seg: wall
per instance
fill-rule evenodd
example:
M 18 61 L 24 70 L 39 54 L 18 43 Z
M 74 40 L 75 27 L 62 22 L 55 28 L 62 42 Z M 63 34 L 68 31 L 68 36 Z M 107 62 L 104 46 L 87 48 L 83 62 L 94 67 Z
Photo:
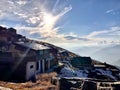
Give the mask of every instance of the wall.
M 28 62 L 27 61 L 26 70 L 26 80 L 29 80 L 35 77 L 36 71 L 36 62 L 32 61 Z

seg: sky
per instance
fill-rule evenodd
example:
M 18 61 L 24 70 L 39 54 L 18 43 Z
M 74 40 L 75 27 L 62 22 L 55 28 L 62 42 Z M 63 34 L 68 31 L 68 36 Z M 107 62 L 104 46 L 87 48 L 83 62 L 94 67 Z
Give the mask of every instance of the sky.
M 12 27 L 17 29 L 17 32 L 21 34 L 26 36 L 26 37 L 34 39 L 51 43 L 62 47 L 67 49 L 72 50 L 75 48 L 85 46 L 100 46 L 114 44 L 119 44 L 120 42 L 120 0 L 1 0 L 0 3 L 0 25 L 8 27 Z

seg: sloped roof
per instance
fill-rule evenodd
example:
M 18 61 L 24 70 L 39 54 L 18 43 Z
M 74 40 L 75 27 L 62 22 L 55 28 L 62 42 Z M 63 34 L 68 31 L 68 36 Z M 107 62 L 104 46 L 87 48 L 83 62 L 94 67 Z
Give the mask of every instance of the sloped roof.
M 48 47 L 34 42 L 17 42 L 17 44 L 18 44 L 31 49 L 38 50 L 51 49 Z

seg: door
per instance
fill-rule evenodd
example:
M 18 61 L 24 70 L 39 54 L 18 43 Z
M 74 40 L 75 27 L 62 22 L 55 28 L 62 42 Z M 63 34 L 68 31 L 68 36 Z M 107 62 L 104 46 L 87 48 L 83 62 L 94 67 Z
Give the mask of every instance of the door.
M 26 66 L 26 80 L 30 80 L 31 79 L 35 76 L 36 70 L 36 62 L 28 62 Z

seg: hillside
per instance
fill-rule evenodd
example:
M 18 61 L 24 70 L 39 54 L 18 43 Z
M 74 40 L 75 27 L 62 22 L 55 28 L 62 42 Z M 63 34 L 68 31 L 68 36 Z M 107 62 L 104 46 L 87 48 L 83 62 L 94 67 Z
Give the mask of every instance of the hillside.
M 7 89 L 4 90 L 6 90 L 9 90 L 10 87 L 10 90 L 52 90 L 57 90 L 57 87 L 56 86 L 51 84 L 51 77 L 53 77 L 57 75 L 54 71 L 53 73 L 47 73 L 35 76 L 37 77 L 37 79 L 36 83 L 34 83 L 30 81 L 23 83 L 8 82 L 0 81 L 0 86 L 7 88 L 9 88 Z M 0 89 L 1 90 L 3 90 L 4 89 Z
M 13 28 L 0 27 L 0 73 L 1 71 L 0 77 L 1 83 L 0 81 L 0 86 L 2 86 L 17 90 L 28 90 L 26 89 L 33 90 L 57 90 L 56 88 L 62 87 L 61 86 L 57 84 L 60 82 L 57 81 L 64 79 L 76 80 L 80 83 L 82 79 L 82 82 L 91 81 L 95 81 L 97 86 L 98 81 L 99 82 L 119 82 L 120 80 L 120 70 L 116 67 L 112 65 L 95 60 L 94 60 L 90 57 L 76 55 L 75 53 L 71 52 L 70 51 L 54 45 L 49 43 L 45 42 L 38 41 L 27 38 L 23 35 L 17 34 L 17 30 Z M 54 82 L 54 78 L 57 78 L 58 80 Z M 9 83 L 8 81 L 13 82 L 15 83 Z M 68 87 L 73 87 L 71 86 L 75 84 L 70 84 L 72 85 Z M 110 49 L 106 49 L 105 51 L 109 50 Z M 56 72 L 57 73 L 52 73 L 52 72 Z M 114 49 L 117 50 L 117 49 L 118 48 Z

